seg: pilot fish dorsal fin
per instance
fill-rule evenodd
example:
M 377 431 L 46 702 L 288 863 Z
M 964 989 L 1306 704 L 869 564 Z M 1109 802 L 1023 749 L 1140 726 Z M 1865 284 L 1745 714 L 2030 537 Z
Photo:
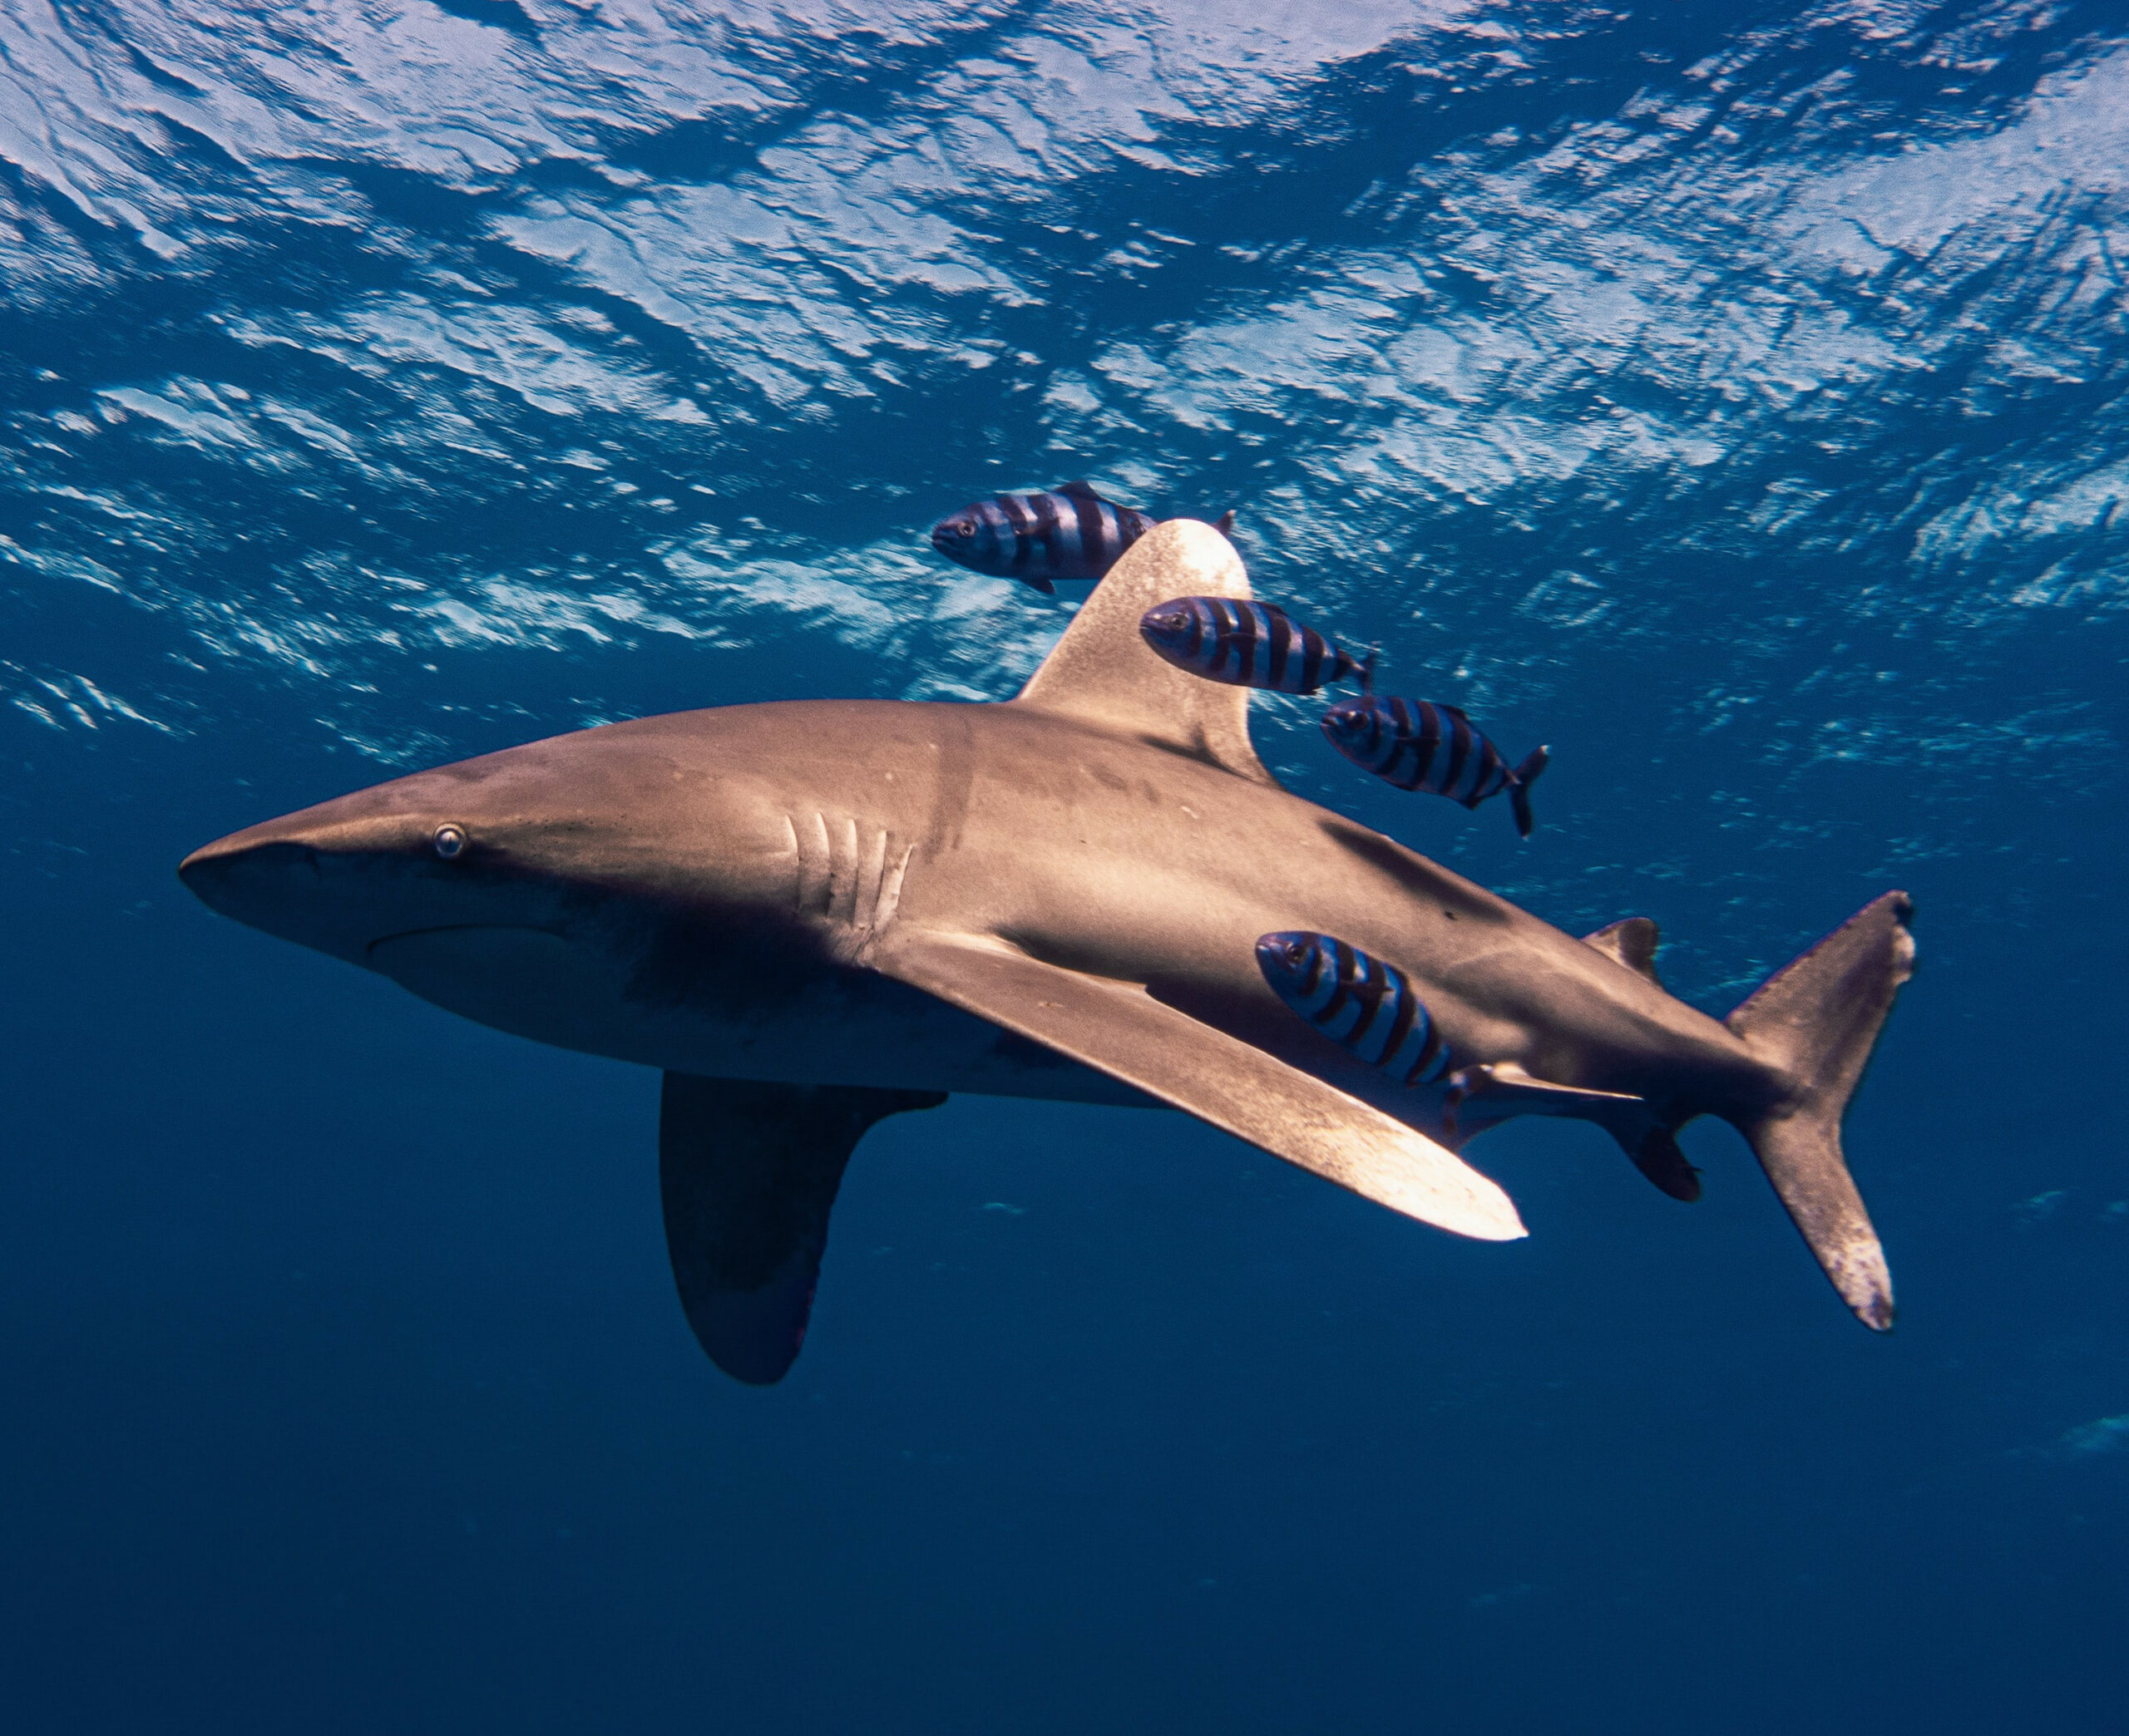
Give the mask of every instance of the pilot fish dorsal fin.
M 1074 480 L 1065 483 L 1055 491 L 1058 494 L 1071 497 L 1097 501 L 1100 498 L 1085 480 Z
M 1140 632 L 1141 617 L 1157 604 L 1177 597 L 1208 595 L 1247 600 L 1252 597 L 1246 573 L 1232 545 L 1211 525 L 1187 519 L 1163 521 L 1134 543 L 1087 599 L 1063 635 L 1014 703 L 1070 718 L 1194 757 L 1245 777 L 1277 787 L 1253 751 L 1247 725 L 1249 688 L 1208 681 L 1165 662 L 1148 647 Z
M 1651 919 L 1638 916 L 1623 919 L 1583 937 L 1584 943 L 1637 973 L 1660 989 L 1662 985 L 1654 964 L 1660 936 L 1657 924 Z

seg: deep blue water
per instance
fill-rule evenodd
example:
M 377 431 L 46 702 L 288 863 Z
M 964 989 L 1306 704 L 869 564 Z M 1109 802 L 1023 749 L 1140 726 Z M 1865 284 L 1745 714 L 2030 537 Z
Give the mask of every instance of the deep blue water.
M 11 1731 L 1791 1732 L 1813 1720 L 1931 1732 L 2117 1729 L 2129 1603 L 2129 1178 L 2122 1090 L 2129 499 L 2129 7 L 2117 4 L 1337 4 L 674 6 L 656 0 L 0 0 L 0 910 L 1 1688 Z M 1061 629 L 1068 607 L 938 564 L 923 530 L 977 492 L 1082 476 L 1157 513 L 1237 509 L 1257 584 L 1383 645 L 1390 668 L 1555 756 L 1528 846 L 1501 813 L 1397 795 L 1343 767 L 1292 702 L 1259 707 L 1259 743 L 1286 778 L 1578 931 L 1632 912 L 1661 920 L 1672 986 L 1713 1011 L 1889 885 L 1915 893 L 1922 954 L 1846 1137 L 1900 1287 L 1900 1329 L 1874 1339 L 1830 1293 L 1733 1134 L 1692 1128 L 1705 1201 L 1662 1200 L 1592 1127 L 1517 1122 L 1473 1147 L 1534 1231 L 1509 1247 L 1454 1242 L 1174 1117 L 969 1098 L 882 1127 L 852 1165 L 805 1355 L 781 1388 L 741 1388 L 702 1359 L 672 1295 L 658 1220 L 653 1075 L 504 1038 L 205 912 L 170 870 L 210 836 L 403 770 L 615 717 L 780 696 L 1005 697 Z

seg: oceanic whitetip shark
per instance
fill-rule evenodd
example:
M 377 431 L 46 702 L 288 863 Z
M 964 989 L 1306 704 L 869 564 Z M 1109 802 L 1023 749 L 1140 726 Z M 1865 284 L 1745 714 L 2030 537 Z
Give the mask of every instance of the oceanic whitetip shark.
M 1526 1234 L 1508 1195 L 1457 1153 L 1473 1133 L 1516 1114 L 1579 1116 L 1604 1127 L 1667 1192 L 1698 1192 L 1672 1136 L 1702 1113 L 1739 1128 L 1839 1293 L 1870 1327 L 1892 1323 L 1889 1271 L 1840 1148 L 1841 1117 L 1912 959 L 1904 894 L 1882 895 L 1718 1021 L 1668 995 L 1654 973 L 1655 925 L 1635 917 L 1578 940 L 1380 834 L 1283 791 L 1252 750 L 1246 688 L 1208 683 L 1161 660 L 1140 638 L 1140 616 L 1170 597 L 1249 595 L 1241 561 L 1215 528 L 1171 520 L 1143 536 L 1104 579 L 1017 698 L 1001 703 L 828 701 L 748 704 L 610 724 L 400 778 L 237 833 L 195 852 L 178 871 L 210 907 L 386 976 L 432 1003 L 508 1033 L 663 1069 L 660 1177 L 669 1248 L 686 1315 L 709 1357 L 742 1381 L 773 1382 L 798 1354 L 844 1165 L 869 1126 L 958 1091 L 1179 1109 L 1393 1209 L 1461 1235 L 1503 1240 Z M 1402 969 L 1463 1065 L 1451 1084 L 1412 1089 L 1368 1066 L 1282 1004 L 1257 965 L 1259 937 L 1288 930 L 1327 933 Z

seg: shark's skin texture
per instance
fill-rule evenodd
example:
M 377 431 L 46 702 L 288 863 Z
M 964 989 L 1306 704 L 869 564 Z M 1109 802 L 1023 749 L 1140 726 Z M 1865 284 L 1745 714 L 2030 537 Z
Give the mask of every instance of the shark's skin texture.
M 1890 1323 L 1890 1280 L 1838 1152 L 1838 1117 L 1907 964 L 1904 901 L 1889 894 L 1761 993 L 1774 1040 L 1702 1014 L 1665 993 L 1649 967 L 1653 927 L 1578 940 L 1381 835 L 1282 791 L 1248 747 L 1246 688 L 1207 683 L 1164 663 L 1139 640 L 1139 615 L 1165 596 L 1248 594 L 1239 560 L 1213 527 L 1174 520 L 1144 536 L 1109 575 L 1018 701 L 999 704 L 827 701 L 744 705 L 608 725 L 403 778 L 235 834 L 194 854 L 180 872 L 207 904 L 246 923 L 387 975 L 444 1008 L 531 1038 L 694 1077 L 911 1093 L 967 1092 L 1112 1103 L 1173 1103 L 1386 1203 L 1460 1233 L 1499 1240 L 1524 1233 L 1508 1197 L 1450 1148 L 1513 1113 L 1579 1113 L 1627 1142 L 1708 1112 L 1746 1130 L 1835 1285 L 1869 1324 Z M 1267 986 L 1254 957 L 1259 936 L 1287 929 L 1333 934 L 1405 971 L 1459 1055 L 1486 1058 L 1454 1092 L 1398 1086 L 1296 1018 Z M 1838 942 L 1842 975 L 1829 1014 L 1814 961 Z M 445 826 L 466 841 L 447 861 L 435 842 Z

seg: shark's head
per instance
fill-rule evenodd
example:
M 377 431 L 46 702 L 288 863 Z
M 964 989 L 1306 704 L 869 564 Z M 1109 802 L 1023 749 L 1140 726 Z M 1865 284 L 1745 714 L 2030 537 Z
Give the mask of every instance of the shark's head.
M 642 993 L 642 960 L 676 924 L 713 950 L 721 933 L 743 938 L 791 905 L 788 834 L 779 811 L 685 735 L 685 717 L 594 729 L 400 778 L 240 831 L 198 850 L 180 866 L 180 877 L 210 907 L 249 925 L 370 969 L 482 1022 L 551 1037 L 561 1009 Z
M 960 565 L 985 574 L 1000 575 L 1011 571 L 1018 542 L 1010 521 L 995 501 L 985 501 L 971 505 L 937 523 L 930 533 L 934 550 Z

